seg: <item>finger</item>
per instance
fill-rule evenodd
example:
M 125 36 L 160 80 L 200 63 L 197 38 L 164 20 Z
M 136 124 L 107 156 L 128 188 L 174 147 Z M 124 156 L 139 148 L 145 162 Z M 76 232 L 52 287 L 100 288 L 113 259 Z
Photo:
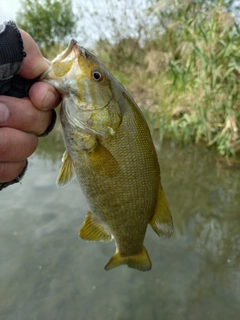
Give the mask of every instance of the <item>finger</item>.
M 19 73 L 20 75 L 21 76 L 27 79 L 32 79 L 38 76 L 42 73 L 49 67 L 50 63 L 48 60 L 43 57 L 37 45 L 33 39 L 29 34 L 22 30 L 20 30 L 20 32 L 22 37 L 24 48 L 25 53 L 26 51 L 26 56 L 23 61 L 22 67 Z
M 4 123 L 6 120 L 7 122 L 7 120 L 9 116 L 9 111 L 7 107 L 5 106 L 6 105 L 0 102 L 0 123 Z
M 29 96 L 34 106 L 40 110 L 46 111 L 52 109 L 56 107 L 60 104 L 61 100 L 61 97 L 57 90 L 56 90 L 49 84 L 45 82 L 37 82 L 32 85 L 32 86 L 29 91 Z
M 3 164 L 3 162 L 15 162 L 22 161 L 29 157 L 36 149 L 38 144 L 38 139 L 36 135 L 30 133 L 26 133 L 22 131 L 12 128 L 4 127 L 0 129 L 0 160 Z
M 13 180 L 20 175 L 23 171 L 26 165 L 26 160 L 21 160 L 23 161 L 8 163 L 4 163 L 0 162 L 0 183 L 8 182 Z
M 0 127 L 9 127 L 18 129 L 29 133 L 33 133 L 36 135 L 42 134 L 51 123 L 52 117 L 52 112 L 51 110 L 43 112 L 34 107 L 29 98 L 19 98 L 4 96 L 0 96 L 0 103 L 5 104 L 9 110 L 9 114 L 8 119 L 4 122 L 0 122 Z

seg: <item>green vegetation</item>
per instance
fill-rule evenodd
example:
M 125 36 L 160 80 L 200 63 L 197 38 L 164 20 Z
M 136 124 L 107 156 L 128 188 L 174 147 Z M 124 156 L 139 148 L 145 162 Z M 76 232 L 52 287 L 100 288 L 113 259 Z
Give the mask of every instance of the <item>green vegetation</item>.
M 232 156 L 240 151 L 240 134 L 239 130 L 240 118 L 240 31 L 237 22 L 238 7 L 233 8 L 234 1 L 211 1 L 191 0 L 165 1 L 136 1 L 119 1 L 117 7 L 113 11 L 114 1 L 105 0 L 105 11 L 92 12 L 88 7 L 82 8 L 82 15 L 87 16 L 92 28 L 85 30 L 83 24 L 81 30 L 86 32 L 86 40 L 97 25 L 101 36 L 94 49 L 107 66 L 132 94 L 141 107 L 146 110 L 145 114 L 155 128 L 159 130 L 160 141 L 164 138 L 173 139 L 183 143 L 203 143 L 209 146 L 215 145 L 222 155 Z
M 72 35 L 76 27 L 76 19 L 72 9 L 72 0 L 21 0 L 22 7 L 17 14 L 16 22 L 19 28 L 22 28 L 30 34 L 38 44 L 44 55 L 54 55 L 56 50 L 62 50 L 63 46 L 66 46 L 69 40 L 70 34 Z
M 240 31 L 238 23 L 239 9 L 234 1 L 224 0 L 140 0 L 101 0 L 96 7 L 95 0 L 81 1 L 77 12 L 79 32 L 78 40 L 81 45 L 94 50 L 101 59 L 121 83 L 128 89 L 143 110 L 153 129 L 158 129 L 161 142 L 164 138 L 173 139 L 181 143 L 203 143 L 208 146 L 215 146 L 222 155 L 232 156 L 240 152 Z M 56 36 L 44 30 L 48 37 L 56 42 L 47 41 L 45 45 L 48 49 L 70 33 Z M 24 0 L 33 4 L 45 2 L 59 2 L 56 0 L 46 0 L 40 1 Z M 65 0 L 60 3 L 67 2 L 71 4 L 71 0 Z
M 170 136 L 174 136 L 178 140 L 188 142 L 193 141 L 197 143 L 203 141 L 208 145 L 215 145 L 221 154 L 226 155 L 232 155 L 240 151 L 240 136 L 239 131 L 240 109 L 240 92 L 239 73 L 240 69 L 239 34 L 239 28 L 230 12 L 223 7 L 223 1 L 217 1 L 219 3 L 209 4 L 208 8 L 198 11 L 198 14 L 181 15 L 179 19 L 171 31 L 177 34 L 177 45 L 173 57 L 169 62 L 166 72 L 166 77 L 171 79 L 169 112 L 171 111 L 171 119 L 165 117 L 165 121 L 162 121 L 162 131 Z

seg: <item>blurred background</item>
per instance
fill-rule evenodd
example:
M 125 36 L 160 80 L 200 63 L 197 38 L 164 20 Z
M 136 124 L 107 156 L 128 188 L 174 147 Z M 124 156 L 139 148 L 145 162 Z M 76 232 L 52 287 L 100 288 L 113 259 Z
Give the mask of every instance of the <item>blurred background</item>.
M 13 0 L 10 4 L 1 2 L 0 20 L 15 20 L 19 26 L 31 34 L 47 58 L 52 59 L 65 48 L 70 38 L 74 37 L 83 46 L 97 54 L 116 77 L 133 95 L 135 99 L 152 120 L 155 129 L 159 130 L 161 141 L 165 138 L 186 144 L 193 143 L 214 146 L 223 156 L 233 156 L 239 153 L 240 147 L 239 121 L 240 117 L 239 94 L 239 63 L 240 59 L 239 46 L 239 32 L 240 5 L 238 0 L 167 0 L 102 0 L 97 3 L 93 0 L 84 1 L 80 0 Z
M 0 319 L 6 320 L 47 319 L 100 319 L 126 320 L 156 319 L 177 320 L 186 319 L 237 320 L 240 316 L 240 161 L 239 46 L 239 1 L 211 1 L 103 0 L 99 1 L 43 0 L 12 0 L 12 3 L 0 3 L 0 20 L 16 20 L 17 25 L 31 34 L 45 55 L 51 60 L 65 48 L 70 38 L 74 37 L 83 46 L 97 54 L 107 67 L 132 95 L 142 110 L 149 124 L 159 156 L 163 185 L 174 220 L 174 233 L 170 240 L 161 240 L 148 228 L 145 243 L 153 264 L 152 271 L 143 273 L 122 266 L 106 273 L 103 268 L 114 251 L 114 243 L 92 243 L 80 240 L 77 235 L 87 211 L 87 203 L 76 180 L 63 188 L 56 188 L 55 183 L 64 149 L 59 122 L 48 137 L 41 139 L 39 149 L 29 160 L 29 169 L 21 184 L 12 186 L 1 192 L 0 225 Z

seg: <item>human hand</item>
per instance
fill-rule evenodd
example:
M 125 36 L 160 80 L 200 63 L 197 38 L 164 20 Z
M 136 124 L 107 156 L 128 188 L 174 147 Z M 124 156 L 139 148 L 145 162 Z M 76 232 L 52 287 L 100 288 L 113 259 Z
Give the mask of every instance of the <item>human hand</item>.
M 43 82 L 35 82 L 30 88 L 28 97 L 18 98 L 0 95 L 0 179 L 0 183 L 12 181 L 22 173 L 26 165 L 27 158 L 36 150 L 38 143 L 38 135 L 40 135 L 51 125 L 53 113 L 52 109 L 56 107 L 60 102 L 61 98 L 59 94 L 50 84 Z M 33 79 L 39 76 L 49 67 L 50 63 L 43 56 L 31 36 L 22 30 L 20 30 L 25 51 L 27 55 L 24 59 L 19 75 L 26 79 Z

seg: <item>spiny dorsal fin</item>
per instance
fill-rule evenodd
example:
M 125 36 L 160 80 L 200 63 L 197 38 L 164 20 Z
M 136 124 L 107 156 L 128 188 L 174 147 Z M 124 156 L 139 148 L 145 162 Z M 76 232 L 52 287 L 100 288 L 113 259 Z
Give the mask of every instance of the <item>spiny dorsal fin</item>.
M 139 253 L 135 255 L 129 256 L 123 256 L 118 252 L 117 251 L 109 261 L 105 267 L 105 270 L 109 270 L 116 267 L 124 264 L 128 265 L 128 267 L 140 270 L 141 271 L 147 271 L 151 269 L 151 262 L 146 249 L 143 245 L 142 251 Z
M 91 212 L 88 211 L 86 215 L 86 219 L 85 219 L 84 223 L 79 232 L 79 235 L 82 239 L 92 241 L 105 241 L 107 242 L 112 240 L 112 237 L 104 228 L 94 217 Z
M 159 187 L 157 204 L 156 207 L 154 214 L 150 222 L 149 223 L 153 229 L 158 235 L 162 237 L 169 238 L 171 235 L 173 231 L 173 223 L 169 208 L 168 207 L 167 201 L 163 191 L 161 185 Z
M 75 173 L 72 161 L 70 157 L 67 152 L 68 151 L 65 151 L 62 158 L 62 164 L 56 183 L 58 187 L 62 187 L 69 183 L 69 182 L 75 178 Z

